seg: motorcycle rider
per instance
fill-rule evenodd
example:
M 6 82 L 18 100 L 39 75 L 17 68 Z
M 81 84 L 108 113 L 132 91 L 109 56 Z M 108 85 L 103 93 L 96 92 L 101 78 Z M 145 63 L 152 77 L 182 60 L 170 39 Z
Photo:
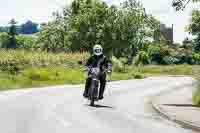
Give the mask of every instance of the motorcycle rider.
M 112 63 L 103 53 L 103 49 L 101 45 L 95 45 L 93 48 L 93 55 L 88 59 L 86 64 L 86 68 L 88 71 L 89 73 L 90 68 L 97 67 L 99 63 L 100 69 L 100 71 L 103 72 L 105 70 L 107 70 L 108 73 L 111 73 L 112 71 Z M 106 73 L 104 72 L 105 73 L 101 73 L 99 78 L 100 82 L 100 90 L 98 99 L 101 100 L 104 98 L 103 95 L 105 90 L 106 84 Z M 91 79 L 89 76 L 86 80 L 85 88 L 83 96 L 86 98 L 88 97 L 88 93 L 91 81 Z

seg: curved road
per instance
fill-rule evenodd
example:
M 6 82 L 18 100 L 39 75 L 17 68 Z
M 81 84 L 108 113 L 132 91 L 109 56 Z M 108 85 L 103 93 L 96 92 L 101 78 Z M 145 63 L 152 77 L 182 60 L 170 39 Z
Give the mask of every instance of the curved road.
M 192 130 L 183 128 L 178 125 L 163 118 L 152 109 L 149 102 L 151 97 L 163 91 L 167 91 L 174 88 L 180 87 L 191 86 L 193 79 L 189 77 L 149 77 L 149 78 L 138 80 L 120 81 L 109 83 L 107 87 L 107 91 L 105 93 L 106 98 L 102 101 L 97 104 L 99 104 L 96 108 L 88 106 L 88 101 L 82 98 L 82 85 L 74 86 L 60 86 L 47 88 L 22 90 L 1 92 L 0 95 L 0 132 L 3 133 L 80 133 L 112 133 L 166 133 L 195 133 Z

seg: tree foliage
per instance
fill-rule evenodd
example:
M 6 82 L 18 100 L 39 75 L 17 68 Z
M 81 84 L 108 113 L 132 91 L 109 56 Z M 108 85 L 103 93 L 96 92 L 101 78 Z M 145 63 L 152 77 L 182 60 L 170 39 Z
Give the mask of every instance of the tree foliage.
M 159 22 L 152 15 L 146 14 L 145 10 L 142 5 L 138 0 L 128 0 L 122 3 L 121 6 L 108 6 L 106 3 L 99 0 L 74 0 L 70 6 L 65 7 L 61 13 L 54 13 L 55 17 L 54 21 L 47 24 L 38 35 L 40 44 L 44 48 L 54 49 L 60 48 L 64 48 L 71 51 L 91 51 L 93 45 L 97 44 L 101 44 L 104 48 L 104 52 L 109 56 L 113 55 L 117 57 L 133 57 L 137 55 L 138 51 L 146 48 L 146 42 L 153 39 L 154 32 L 159 26 Z
M 69 32 L 67 28 L 68 28 L 68 23 L 64 20 L 66 16 L 61 16 L 58 12 L 54 12 L 53 17 L 54 15 L 54 21 L 50 22 L 47 24 L 43 24 L 40 32 L 36 34 L 38 38 L 37 41 L 38 47 L 44 50 L 50 51 L 54 51 L 60 50 L 65 51 L 63 50 L 68 50 L 69 45 L 68 40 L 68 36 Z
M 18 48 L 25 49 L 33 49 L 38 47 L 38 45 L 36 43 L 37 38 L 33 35 L 19 35 L 16 37 L 17 43 Z
M 192 17 L 191 22 L 189 26 L 189 29 L 190 33 L 193 33 L 191 34 L 197 37 L 194 39 L 194 43 L 195 47 L 194 45 L 195 52 L 196 51 L 200 52 L 200 11 L 196 10 L 195 9 L 192 13 Z
M 8 34 L 9 33 L 4 32 L 2 33 L 0 33 L 0 48 L 6 48 L 9 42 L 9 38 L 10 38 Z
M 16 23 L 15 19 L 11 19 L 10 23 L 9 21 L 10 26 L 8 34 L 9 34 L 9 42 L 6 47 L 7 48 L 17 48 L 17 44 L 16 39 L 17 31 L 16 27 L 17 21 Z
M 191 2 L 196 3 L 200 1 L 200 0 L 173 0 L 172 5 L 177 11 L 182 10 Z

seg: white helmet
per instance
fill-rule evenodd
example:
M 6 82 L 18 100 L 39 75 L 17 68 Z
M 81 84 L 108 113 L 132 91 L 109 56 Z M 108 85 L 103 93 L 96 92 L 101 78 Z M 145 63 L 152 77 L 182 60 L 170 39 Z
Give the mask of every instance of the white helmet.
M 101 45 L 96 45 L 93 47 L 93 51 L 94 55 L 99 56 L 103 54 L 103 49 Z

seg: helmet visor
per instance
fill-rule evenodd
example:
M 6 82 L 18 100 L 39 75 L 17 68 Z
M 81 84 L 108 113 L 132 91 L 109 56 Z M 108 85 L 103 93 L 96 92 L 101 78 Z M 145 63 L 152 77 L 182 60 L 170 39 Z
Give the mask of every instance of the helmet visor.
M 101 54 L 102 53 L 102 49 L 94 49 L 94 53 L 99 54 Z

